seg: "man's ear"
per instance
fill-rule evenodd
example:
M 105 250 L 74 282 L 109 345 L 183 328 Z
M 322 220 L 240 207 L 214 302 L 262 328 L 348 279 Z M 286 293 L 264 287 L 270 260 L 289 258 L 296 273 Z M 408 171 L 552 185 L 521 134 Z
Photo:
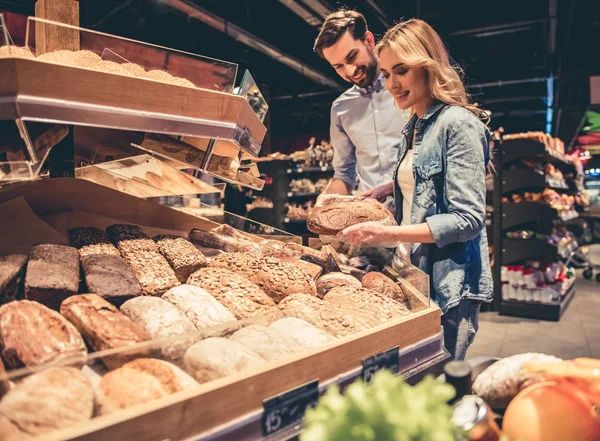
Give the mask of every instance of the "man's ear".
M 373 50 L 375 45 L 375 39 L 374 34 L 370 31 L 366 31 L 364 38 L 364 41 L 367 46 L 370 50 Z

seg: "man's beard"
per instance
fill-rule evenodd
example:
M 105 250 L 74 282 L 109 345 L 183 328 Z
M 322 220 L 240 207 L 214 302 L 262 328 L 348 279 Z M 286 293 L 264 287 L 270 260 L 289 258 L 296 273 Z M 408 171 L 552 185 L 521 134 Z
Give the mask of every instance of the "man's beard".
M 356 85 L 361 88 L 366 88 L 370 86 L 373 82 L 377 73 L 378 67 L 377 59 L 373 56 L 372 60 L 368 65 L 364 66 L 360 66 L 360 70 L 365 69 L 365 77 L 358 82 L 351 81 Z

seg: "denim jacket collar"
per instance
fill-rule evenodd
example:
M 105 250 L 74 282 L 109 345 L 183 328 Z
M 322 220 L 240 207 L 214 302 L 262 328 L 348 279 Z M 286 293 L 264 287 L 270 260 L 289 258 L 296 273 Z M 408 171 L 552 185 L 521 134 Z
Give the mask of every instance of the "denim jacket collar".
M 425 121 L 440 111 L 444 107 L 446 106 L 446 103 L 440 102 L 436 102 L 435 104 L 428 108 L 424 114 L 419 118 L 415 112 L 406 125 L 402 132 L 406 136 L 410 135 L 413 131 L 416 125 L 416 122 L 420 119 Z

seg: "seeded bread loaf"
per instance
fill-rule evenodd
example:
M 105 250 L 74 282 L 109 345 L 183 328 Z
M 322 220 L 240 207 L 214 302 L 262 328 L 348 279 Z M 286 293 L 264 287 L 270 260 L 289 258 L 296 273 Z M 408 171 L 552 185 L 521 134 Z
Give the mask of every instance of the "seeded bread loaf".
M 78 292 L 80 271 L 78 252 L 75 248 L 50 244 L 44 244 L 32 247 L 26 272 L 25 281 L 25 298 L 39 302 L 53 309 L 58 310 L 62 301 Z
M 171 289 L 161 297 L 162 299 L 175 307 L 191 321 L 196 329 L 201 330 L 229 323 L 237 322 L 235 316 L 229 311 L 210 294 L 200 287 L 186 284 Z
M 196 327 L 186 316 L 182 311 L 170 303 L 160 298 L 144 296 L 132 299 L 127 301 L 120 307 L 120 311 L 142 328 L 154 339 L 172 339 L 168 342 L 161 346 L 161 353 L 166 359 L 173 360 L 180 358 L 187 349 L 193 342 L 193 335 L 196 331 Z
M 158 247 L 154 241 L 147 235 L 141 227 L 135 225 L 123 224 L 115 224 L 107 227 L 106 231 L 110 239 L 117 247 L 122 256 L 128 253 L 141 251 L 146 252 L 158 252 Z
M 23 277 L 25 273 L 25 268 L 27 260 L 27 256 L 23 255 L 2 255 L 0 258 L 0 304 L 7 303 L 16 299 L 18 294 L 21 290 L 22 286 Z
M 99 296 L 94 294 L 84 294 L 71 297 L 61 304 L 61 314 L 74 324 L 89 345 L 96 351 L 126 347 L 134 345 L 152 339 L 147 331 L 123 314 L 115 307 Z M 104 357 L 103 361 L 110 370 L 118 367 L 134 358 L 152 355 L 152 351 L 145 349 L 143 350 L 124 351 L 117 354 Z
M 78 249 L 81 257 L 98 254 L 119 256 L 120 254 L 116 247 L 111 242 L 106 232 L 98 228 L 92 227 L 77 227 L 69 229 L 69 238 L 71 246 Z
M 12 426 L 11 430 L 15 436 L 11 439 L 18 440 L 27 439 L 31 436 L 39 440 L 45 435 L 56 430 L 68 428 L 91 419 L 94 411 L 94 392 L 92 386 L 80 369 L 69 367 L 53 367 L 32 375 L 19 382 L 0 402 L 0 417 L 4 422 L 0 438 L 4 439 L 4 431 L 7 426 Z
M 137 251 L 135 252 L 126 252 L 123 256 L 126 262 L 136 277 L 141 287 L 143 295 L 154 296 L 160 296 L 170 289 L 180 284 L 174 272 L 166 260 L 160 253 L 152 251 Z
M 120 255 L 104 254 L 90 254 L 81 257 L 81 261 L 84 277 L 88 292 L 96 294 L 118 306 L 128 299 L 142 295 L 140 284 L 130 268 L 125 261 Z
M 262 366 L 266 363 L 266 360 L 255 352 L 238 342 L 222 338 L 215 337 L 206 339 L 196 343 L 188 349 L 184 356 L 184 362 L 186 371 L 192 375 L 198 382 L 202 383 L 223 377 L 249 369 Z
M 270 331 L 268 327 L 260 325 L 252 325 L 241 329 L 231 335 L 230 340 L 240 343 L 245 347 L 249 348 L 268 361 L 278 360 L 289 356 L 303 349 L 299 346 L 291 344 L 286 339 L 282 338 L 275 332 Z
M 249 252 L 260 253 L 260 249 L 258 245 L 250 240 L 241 238 L 237 236 L 234 237 L 220 234 L 213 232 L 209 232 L 197 229 L 192 229 L 189 234 L 190 241 L 200 246 L 208 248 L 212 248 L 227 252 Z
M 269 327 L 269 332 L 273 333 L 286 342 L 289 347 L 298 348 L 298 350 L 305 350 L 320 347 L 337 339 L 323 330 L 303 320 L 293 317 L 287 317 L 274 322 Z
M 361 288 L 345 286 L 334 288 L 325 295 L 324 300 L 354 316 L 359 317 L 365 321 L 371 326 L 376 326 L 391 320 L 406 316 L 410 314 L 405 305 L 376 292 Z
M 278 306 L 286 317 L 294 317 L 299 318 L 327 332 L 333 336 L 340 338 L 370 328 L 368 322 L 335 306 L 330 303 L 313 296 L 301 294 L 294 294 L 285 298 Z
M 78 330 L 60 314 L 34 301 L 23 300 L 11 302 L 0 307 L 0 345 L 1 353 L 7 368 L 11 369 L 36 366 L 71 357 L 82 356 L 88 353 L 84 341 Z
M 318 234 L 331 235 L 335 235 L 346 228 L 356 224 L 371 221 L 381 221 L 391 225 L 395 224 L 393 214 L 381 204 L 366 201 L 350 202 L 334 202 L 317 208 L 311 211 L 307 218 L 307 228 L 312 232 Z
M 263 258 L 252 255 L 240 253 L 231 253 L 214 257 L 209 264 L 213 267 L 224 268 L 243 275 L 263 289 L 266 294 L 268 295 L 277 303 L 290 294 L 301 293 L 311 295 L 316 295 L 316 288 L 312 278 L 296 267 L 292 265 L 275 258 Z
M 96 389 L 96 393 L 98 405 L 98 414 L 103 415 L 158 399 L 185 390 L 194 388 L 199 386 L 198 382 L 178 367 L 165 361 L 149 358 L 139 358 L 128 363 L 117 369 L 110 372 L 103 376 Z
M 407 303 L 407 297 L 401 287 L 388 277 L 381 273 L 373 271 L 366 274 L 362 279 L 362 286 L 367 289 L 377 292 L 391 299 L 402 303 L 406 305 Z
M 336 287 L 344 286 L 348 286 L 361 287 L 361 282 L 353 276 L 347 275 L 340 272 L 333 272 L 324 275 L 319 278 L 316 283 L 317 293 L 318 297 L 322 299 L 330 290 Z
M 189 241 L 181 237 L 169 235 L 159 235 L 154 238 L 160 252 L 165 258 L 170 265 L 180 283 L 184 284 L 192 273 L 203 267 L 207 266 L 207 261 L 205 256 Z
M 238 319 L 240 320 L 253 317 L 268 316 L 282 317 L 274 302 L 260 287 L 243 276 L 223 268 L 218 268 L 208 267 L 196 271 L 188 280 L 188 284 L 197 286 L 205 290 L 209 293 Z

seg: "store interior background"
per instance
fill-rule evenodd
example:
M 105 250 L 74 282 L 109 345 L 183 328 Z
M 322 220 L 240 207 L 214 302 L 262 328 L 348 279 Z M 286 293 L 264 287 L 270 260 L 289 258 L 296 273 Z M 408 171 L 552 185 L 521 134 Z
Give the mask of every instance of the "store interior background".
M 505 133 L 540 131 L 549 133 L 563 141 L 566 149 L 575 145 L 587 110 L 600 111 L 600 105 L 592 103 L 590 77 L 600 74 L 600 3 L 596 0 L 541 0 L 490 2 L 471 0 L 361 0 L 340 2 L 315 0 L 79 0 L 82 27 L 238 63 L 238 79 L 247 68 L 255 78 L 270 106 L 265 123 L 268 129 L 261 154 L 279 152 L 286 154 L 307 148 L 310 137 L 328 139 L 330 104 L 347 86 L 328 64 L 312 51 L 312 44 L 322 23 L 322 16 L 341 6 L 357 9 L 365 15 L 372 31 L 379 37 L 399 19 L 417 17 L 426 20 L 442 35 L 454 59 L 464 68 L 469 92 L 478 103 L 491 112 L 491 129 L 504 128 Z M 469 354 L 501 357 L 528 351 L 544 352 L 567 358 L 586 355 L 600 358 L 600 294 L 597 283 L 578 277 L 577 295 L 559 323 L 500 316 L 492 311 L 481 314 L 480 332 Z M 0 11 L 9 17 L 9 31 L 14 38 L 24 35 L 27 16 L 35 14 L 35 0 L 0 0 Z M 586 146 L 593 158 L 586 163 L 586 185 L 590 190 L 593 204 L 600 204 L 600 147 Z M 600 253 L 592 252 L 592 258 L 600 263 Z

